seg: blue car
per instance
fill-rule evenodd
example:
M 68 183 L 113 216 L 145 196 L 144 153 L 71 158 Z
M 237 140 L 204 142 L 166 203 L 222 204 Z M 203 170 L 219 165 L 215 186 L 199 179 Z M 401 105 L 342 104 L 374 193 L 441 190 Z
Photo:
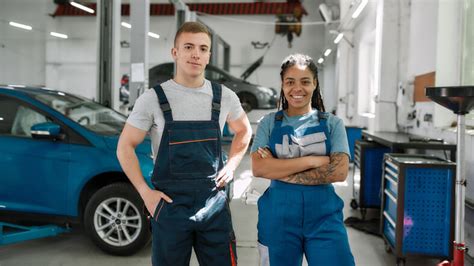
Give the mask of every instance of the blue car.
M 139 250 L 150 241 L 150 226 L 144 211 L 143 202 L 123 172 L 116 157 L 116 148 L 119 136 L 126 120 L 125 116 L 90 100 L 64 92 L 44 88 L 0 85 L 0 221 L 43 222 L 67 225 L 83 225 L 85 231 L 97 246 L 108 253 L 119 255 L 130 255 Z M 146 139 L 136 150 L 142 172 L 149 185 L 153 166 L 151 154 L 150 140 Z

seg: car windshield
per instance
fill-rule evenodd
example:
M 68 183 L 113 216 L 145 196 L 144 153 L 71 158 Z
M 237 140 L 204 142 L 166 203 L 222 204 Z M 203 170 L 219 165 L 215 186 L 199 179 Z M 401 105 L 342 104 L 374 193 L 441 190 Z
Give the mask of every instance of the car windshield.
M 82 97 L 67 94 L 60 92 L 55 93 L 38 93 L 31 96 L 54 109 L 77 123 L 90 130 L 99 134 L 110 135 L 118 135 L 123 128 L 126 120 L 125 116 L 109 108 L 103 106 L 97 103 Z

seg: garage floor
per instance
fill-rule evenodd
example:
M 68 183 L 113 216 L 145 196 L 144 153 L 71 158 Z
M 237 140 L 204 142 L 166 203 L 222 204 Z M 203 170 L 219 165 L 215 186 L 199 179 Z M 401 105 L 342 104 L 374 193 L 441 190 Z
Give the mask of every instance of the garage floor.
M 54 237 L 35 240 L 7 246 L 0 247 L 0 266 L 8 266 L 31 265 L 40 266 L 47 265 L 54 266 L 99 265 L 103 266 L 140 265 L 151 265 L 150 258 L 151 254 L 150 245 L 132 257 L 118 257 L 105 254 L 93 245 L 80 229 L 76 229 L 71 232 Z M 234 195 L 231 204 L 234 226 L 236 232 L 238 248 L 237 252 L 239 265 L 250 266 L 258 265 L 258 253 L 256 247 L 256 224 L 257 220 L 256 195 L 263 193 L 269 182 L 263 179 L 251 177 L 250 168 L 250 157 L 246 154 L 235 176 Z M 395 265 L 395 257 L 391 254 L 386 253 L 384 249 L 384 243 L 381 238 L 358 231 L 348 227 L 348 231 L 351 248 L 355 258 L 356 264 L 366 266 Z M 336 190 L 345 202 L 344 217 L 360 216 L 360 212 L 350 209 L 349 204 L 352 197 L 352 187 L 350 176 L 346 182 L 335 184 Z M 438 260 L 408 257 L 406 265 L 436 265 Z M 368 212 L 368 218 L 379 216 L 374 212 Z M 190 265 L 198 265 L 194 255 Z

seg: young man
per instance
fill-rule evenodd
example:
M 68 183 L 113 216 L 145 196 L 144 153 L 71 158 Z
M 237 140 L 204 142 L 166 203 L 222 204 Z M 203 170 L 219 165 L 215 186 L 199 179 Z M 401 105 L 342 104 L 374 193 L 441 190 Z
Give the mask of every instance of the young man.
M 230 181 L 248 146 L 251 135 L 250 124 L 236 94 L 226 87 L 212 83 L 204 78 L 204 70 L 210 59 L 211 37 L 207 27 L 196 22 L 186 22 L 178 30 L 171 53 L 176 65 L 175 77 L 149 90 L 138 98 L 121 135 L 116 154 L 124 171 L 141 196 L 147 209 L 152 215 L 153 246 L 152 259 L 153 265 L 189 265 L 192 246 L 195 251 L 200 265 L 236 265 L 235 237 L 233 231 L 230 212 L 223 187 Z M 148 131 L 151 135 L 155 165 L 152 180 L 154 190 L 145 183 L 134 148 L 142 142 Z M 230 149 L 228 161 L 224 166 L 221 151 L 221 132 L 226 121 L 235 134 Z

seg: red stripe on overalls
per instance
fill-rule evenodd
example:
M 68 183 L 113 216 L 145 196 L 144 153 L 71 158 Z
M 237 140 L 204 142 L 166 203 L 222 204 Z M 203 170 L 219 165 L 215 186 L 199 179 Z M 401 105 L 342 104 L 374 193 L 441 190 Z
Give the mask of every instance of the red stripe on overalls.
M 234 253 L 232 246 L 232 243 L 229 243 L 230 252 L 231 260 L 231 266 L 237 266 L 237 264 Z

